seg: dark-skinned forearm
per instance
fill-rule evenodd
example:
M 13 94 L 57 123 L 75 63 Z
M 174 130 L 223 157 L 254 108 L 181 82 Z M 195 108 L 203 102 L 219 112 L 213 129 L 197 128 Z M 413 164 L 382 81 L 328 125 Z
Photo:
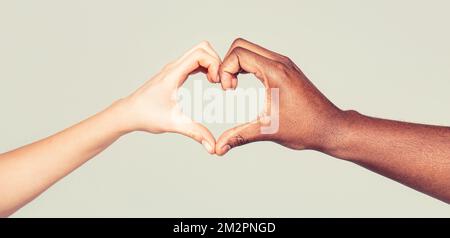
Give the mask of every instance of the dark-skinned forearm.
M 365 116 L 353 111 L 342 112 L 338 123 L 339 127 L 333 137 L 332 142 L 323 152 L 335 157 L 353 162 L 422 192 L 446 202 L 450 203 L 450 128 L 409 123 L 380 119 Z

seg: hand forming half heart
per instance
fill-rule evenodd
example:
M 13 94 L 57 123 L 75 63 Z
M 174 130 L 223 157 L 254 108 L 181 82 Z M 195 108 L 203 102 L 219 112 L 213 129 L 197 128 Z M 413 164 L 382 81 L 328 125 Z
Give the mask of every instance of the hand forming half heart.
M 165 66 L 162 71 L 131 95 L 122 101 L 126 103 L 133 120 L 129 122 L 126 128 L 130 131 L 138 130 L 154 133 L 172 132 L 186 135 L 203 144 L 209 153 L 223 155 L 233 147 L 256 141 L 272 141 L 293 149 L 316 149 L 325 143 L 330 144 L 338 132 L 333 130 L 330 122 L 340 115 L 340 110 L 329 101 L 324 95 L 320 93 L 301 71 L 289 58 L 242 39 L 238 39 L 233 42 L 223 62 L 208 42 L 203 42 L 193 48 L 177 60 Z M 225 131 L 216 142 L 212 134 L 205 126 L 193 121 L 181 112 L 177 106 L 176 95 L 177 90 L 185 81 L 189 75 L 198 71 L 205 71 L 208 79 L 212 83 L 221 83 L 223 90 L 236 89 L 238 81 L 237 75 L 241 73 L 252 73 L 262 82 L 266 90 L 266 103 L 263 114 L 255 120 Z M 273 123 L 277 126 L 275 131 L 263 131 Z

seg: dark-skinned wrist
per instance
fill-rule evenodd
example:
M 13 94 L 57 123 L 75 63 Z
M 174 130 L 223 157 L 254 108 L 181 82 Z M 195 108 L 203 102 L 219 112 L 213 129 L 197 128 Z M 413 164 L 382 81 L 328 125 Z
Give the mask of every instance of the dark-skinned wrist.
M 321 147 L 317 149 L 317 150 L 334 157 L 342 159 L 349 159 L 349 155 L 348 155 L 351 150 L 352 145 L 351 145 L 353 134 L 354 136 L 355 125 L 363 119 L 363 115 L 354 110 L 347 110 L 334 114 L 328 123 L 328 127 L 325 131 L 326 134 Z

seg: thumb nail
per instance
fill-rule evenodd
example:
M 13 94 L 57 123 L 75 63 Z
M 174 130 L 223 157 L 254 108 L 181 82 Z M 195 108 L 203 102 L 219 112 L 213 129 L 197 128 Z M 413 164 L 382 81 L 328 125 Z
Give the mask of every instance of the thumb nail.
M 205 139 L 204 141 L 203 139 L 202 144 L 208 152 L 209 153 L 213 153 L 212 147 Z

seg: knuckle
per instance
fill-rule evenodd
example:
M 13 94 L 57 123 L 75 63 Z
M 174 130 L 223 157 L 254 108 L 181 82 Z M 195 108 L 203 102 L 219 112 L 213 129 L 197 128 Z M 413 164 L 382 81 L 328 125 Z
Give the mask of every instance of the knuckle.
M 273 66 L 275 70 L 276 75 L 283 77 L 288 76 L 289 74 L 289 69 L 286 65 L 285 63 L 277 62 L 275 62 Z
M 207 48 L 211 47 L 211 45 L 209 41 L 205 40 L 202 41 L 197 45 L 202 48 Z
M 245 42 L 246 41 L 242 38 L 239 37 L 237 38 L 232 42 L 232 46 L 237 46 Z
M 293 62 L 289 57 L 282 55 L 280 56 L 282 61 L 287 65 L 292 65 L 293 63 Z

